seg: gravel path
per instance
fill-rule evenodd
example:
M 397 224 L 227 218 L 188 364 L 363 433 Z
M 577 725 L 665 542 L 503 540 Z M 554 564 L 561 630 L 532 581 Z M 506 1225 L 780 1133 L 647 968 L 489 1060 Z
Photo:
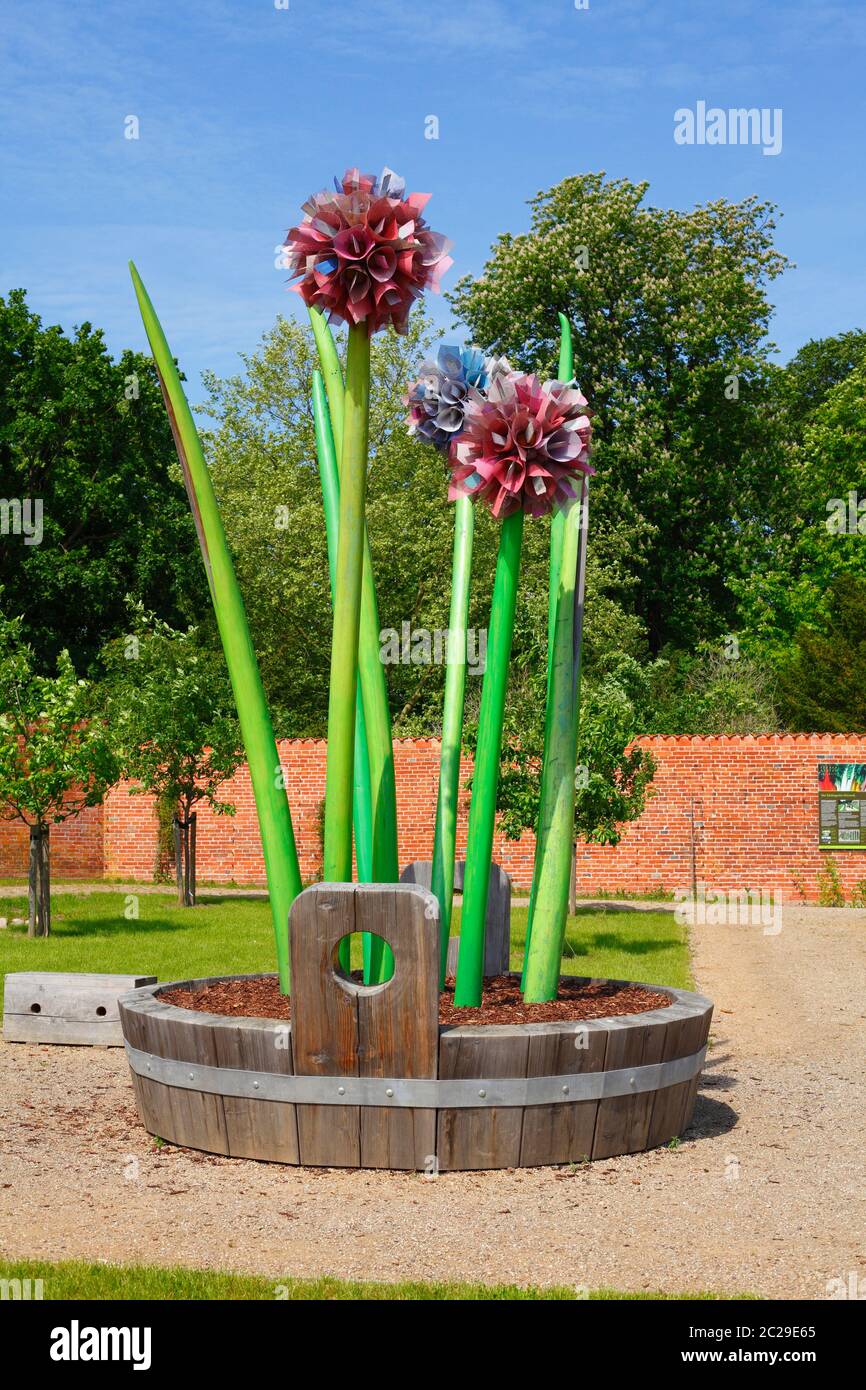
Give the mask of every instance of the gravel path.
M 583 1168 L 424 1176 L 283 1168 L 154 1146 L 138 1124 L 122 1051 L 0 1044 L 0 1252 L 8 1256 L 172 1263 L 283 1276 L 331 1275 L 378 1279 L 457 1279 L 640 1289 L 750 1291 L 765 1297 L 825 1298 L 829 1279 L 866 1276 L 864 1020 L 866 1016 L 866 912 L 785 906 L 782 933 L 770 937 L 754 926 L 697 926 L 693 933 L 696 980 L 716 1002 L 713 1045 L 693 1125 L 677 1148 L 596 1163 Z

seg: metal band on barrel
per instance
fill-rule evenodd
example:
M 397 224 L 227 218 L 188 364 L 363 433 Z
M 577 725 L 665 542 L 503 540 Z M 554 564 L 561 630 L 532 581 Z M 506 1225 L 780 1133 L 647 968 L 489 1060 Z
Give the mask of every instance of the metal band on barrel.
M 125 1043 L 130 1066 L 139 1076 L 167 1085 L 210 1094 L 299 1104 L 402 1107 L 424 1109 L 452 1109 L 531 1106 L 590 1101 L 651 1092 L 692 1080 L 703 1068 L 706 1046 L 690 1056 L 624 1069 L 549 1076 L 442 1080 L 419 1078 L 379 1078 L 352 1076 L 311 1076 L 241 1070 L 167 1059 L 138 1050 Z

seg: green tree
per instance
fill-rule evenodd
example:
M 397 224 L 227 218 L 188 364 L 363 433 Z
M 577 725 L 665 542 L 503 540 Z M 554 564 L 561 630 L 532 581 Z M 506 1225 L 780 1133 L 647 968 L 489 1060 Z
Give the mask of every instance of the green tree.
M 832 619 L 834 581 L 844 574 L 866 581 L 866 555 L 863 538 L 866 533 L 866 361 L 862 357 L 855 368 L 829 389 L 807 422 L 794 420 L 785 427 L 783 485 L 763 520 L 756 520 L 750 542 L 754 559 L 752 572 L 735 583 L 745 646 L 752 653 L 760 652 L 777 666 L 783 665 L 803 624 L 819 630 Z
M 773 732 L 780 727 L 777 699 L 777 672 L 759 653 L 750 654 L 741 648 L 739 639 L 732 634 L 723 643 L 703 644 L 693 653 L 677 652 L 666 653 L 655 663 L 650 682 L 649 714 L 645 732 L 670 735 L 691 735 L 754 734 Z
M 796 732 L 866 733 L 866 688 L 862 677 L 866 660 L 866 581 L 848 573 L 838 576 L 831 586 L 828 615 L 820 630 L 804 625 L 798 631 L 794 648 L 782 667 L 779 683 L 781 703 L 787 727 Z
M 628 568 L 635 581 L 631 601 L 656 654 L 666 643 L 688 648 L 730 628 L 736 608 L 730 578 L 747 572 L 752 561 L 743 543 L 745 519 L 765 514 L 776 477 L 766 446 L 770 425 L 764 405 L 769 390 L 766 333 L 771 309 L 764 288 L 787 264 L 773 246 L 773 207 L 752 197 L 736 205 L 721 199 L 685 212 L 645 205 L 647 185 L 586 174 L 568 178 L 531 200 L 532 222 L 527 234 L 500 236 L 480 277 L 464 277 L 449 298 L 477 341 L 546 376 L 554 372 L 561 309 L 574 326 L 575 375 L 595 414 L 594 433 L 593 527 L 596 535 L 608 528 L 632 532 Z
M 60 651 L 54 677 L 39 673 L 33 650 L 23 639 L 21 617 L 8 618 L 0 612 L 0 819 L 24 821 L 30 832 L 29 887 L 29 937 L 47 937 L 50 932 L 50 827 L 76 816 L 87 807 L 98 805 L 117 777 L 117 768 L 104 724 L 99 716 L 99 692 L 92 684 L 77 677 L 68 652 Z
M 783 369 L 775 374 L 775 387 L 780 409 L 784 417 L 784 435 L 790 443 L 796 442 L 797 433 L 804 424 L 809 422 L 833 389 L 848 377 L 866 356 L 866 331 L 851 330 L 841 334 L 807 342 Z
M 654 665 L 643 665 L 628 655 L 612 653 L 596 660 L 594 674 L 583 677 L 575 774 L 574 841 L 615 845 L 621 837 L 622 825 L 637 818 L 643 811 L 655 761 L 646 750 L 632 745 L 641 730 L 650 693 L 650 677 Z M 525 829 L 535 829 L 538 818 L 544 738 L 544 689 L 547 667 L 540 666 L 523 674 L 519 699 L 512 700 L 503 747 L 497 805 L 501 830 L 511 838 L 519 838 Z
M 218 814 L 234 814 L 235 807 L 219 798 L 221 787 L 243 761 L 239 726 L 222 653 L 200 643 L 197 630 L 177 631 L 145 610 L 141 604 L 133 604 L 128 634 L 109 642 L 103 654 L 107 673 L 104 708 L 121 776 L 136 783 L 129 794 L 154 794 L 161 808 L 172 807 L 178 901 L 184 906 L 194 906 L 196 891 L 196 806 L 202 801 Z
M 203 410 L 217 422 L 204 442 L 244 598 L 264 683 L 280 734 L 321 735 L 325 733 L 330 662 L 331 600 L 321 493 L 317 470 L 311 405 L 312 371 L 317 359 L 309 327 L 280 317 L 253 356 L 244 359 L 244 375 L 222 380 L 205 374 L 208 400 Z M 407 340 L 390 333 L 377 335 L 372 347 L 371 457 L 367 512 L 383 629 L 392 625 L 392 616 L 410 617 L 412 584 L 426 564 L 447 574 L 450 554 L 446 547 L 446 519 L 430 532 L 430 496 L 438 488 L 440 510 L 445 513 L 442 461 L 404 436 L 401 393 L 425 347 L 421 316 L 413 316 Z M 407 491 L 411 491 L 414 507 L 412 524 L 405 523 Z
M 0 299 L 0 523 L 0 579 L 9 611 L 22 614 L 22 635 L 33 647 L 40 670 L 52 671 L 60 649 L 68 649 L 76 669 L 91 675 L 102 643 L 123 629 L 126 593 L 134 595 L 169 621 L 193 621 L 207 608 L 207 590 L 197 555 L 193 524 L 182 485 L 170 471 L 175 456 L 169 426 L 150 357 L 124 350 L 116 362 L 107 353 L 101 332 L 84 323 L 69 337 L 58 327 L 45 327 L 27 305 L 23 290 Z M 17 509 L 22 508 L 31 533 L 24 535 Z

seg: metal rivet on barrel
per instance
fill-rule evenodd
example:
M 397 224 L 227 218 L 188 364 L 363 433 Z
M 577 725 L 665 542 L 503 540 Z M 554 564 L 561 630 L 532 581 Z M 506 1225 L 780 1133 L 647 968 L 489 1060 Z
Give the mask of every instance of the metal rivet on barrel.
M 194 1074 L 195 1073 L 191 1072 L 189 1074 L 189 1078 L 190 1080 L 194 1080 Z
M 345 1087 L 341 1086 L 339 1087 L 338 1088 L 338 1094 L 341 1095 L 345 1095 Z
M 394 1094 L 393 1088 L 388 1087 L 390 1088 L 386 1088 L 386 1097 L 392 1098 Z
M 562 1093 L 565 1094 L 569 1094 L 569 1086 L 567 1085 L 563 1085 L 562 1088 Z
M 478 1093 L 479 1097 L 481 1098 L 485 1098 L 486 1096 L 486 1090 L 484 1089 L 480 1089 Z
M 260 1085 L 259 1081 L 254 1081 L 253 1084 L 253 1088 L 255 1089 L 259 1089 Z

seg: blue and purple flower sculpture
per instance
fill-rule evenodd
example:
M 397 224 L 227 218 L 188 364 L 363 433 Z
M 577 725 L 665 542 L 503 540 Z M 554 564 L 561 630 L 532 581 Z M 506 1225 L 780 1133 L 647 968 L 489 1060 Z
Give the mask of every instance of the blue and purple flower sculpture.
M 409 406 L 409 432 L 447 453 L 453 440 L 462 431 L 470 390 L 484 391 L 496 365 L 485 358 L 479 348 L 471 347 L 441 346 L 434 361 L 427 360 L 421 365 L 419 377 L 410 388 L 406 399 Z

